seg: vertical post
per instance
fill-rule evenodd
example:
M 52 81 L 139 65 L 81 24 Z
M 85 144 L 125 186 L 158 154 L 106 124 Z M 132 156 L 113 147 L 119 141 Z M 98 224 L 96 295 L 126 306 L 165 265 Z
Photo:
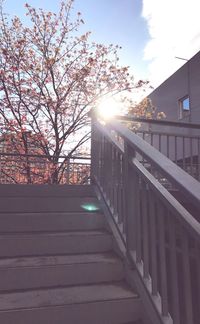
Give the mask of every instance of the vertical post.
M 198 139 L 198 145 L 197 143 L 198 147 L 198 156 L 197 160 L 198 168 L 198 175 L 197 179 L 200 180 L 200 139 Z
M 147 183 L 143 180 L 142 179 L 141 185 L 142 189 L 143 209 L 143 254 L 144 274 L 144 278 L 149 278 L 149 268 L 150 264 L 149 253 L 149 224 L 148 220 L 149 212 L 149 188 Z
M 183 148 L 183 170 L 187 171 L 186 170 L 186 166 L 185 159 L 185 137 L 184 136 L 182 137 L 183 143 L 182 142 Z
M 159 223 L 159 250 L 160 270 L 160 290 L 162 301 L 162 315 L 164 316 L 168 316 L 168 288 L 167 273 L 166 252 L 165 230 L 165 218 L 167 215 L 167 213 L 164 205 L 160 202 L 158 206 L 159 208 L 158 225 Z
M 157 264 L 158 260 L 157 251 L 156 224 L 156 203 L 153 192 L 151 191 L 149 191 L 149 200 L 150 204 L 149 209 L 150 229 L 150 249 L 151 267 L 152 287 L 152 295 L 157 295 L 158 291 L 158 266 Z
M 124 207 L 125 217 L 124 222 L 126 238 L 126 242 L 127 254 L 131 250 L 135 250 L 135 237 L 133 237 L 134 229 L 135 225 L 134 208 L 134 183 L 133 172 L 129 164 L 129 161 L 135 157 L 135 151 L 130 147 L 126 141 L 124 143 Z
M 91 159 L 90 174 L 91 184 L 94 184 L 95 182 L 95 143 L 96 139 L 95 138 L 95 115 L 94 111 L 90 111 L 89 115 L 91 119 Z
M 190 141 L 190 175 L 193 176 L 193 139 L 191 136 Z
M 193 323 L 193 313 L 192 296 L 191 277 L 190 262 L 189 243 L 189 238 L 186 231 L 182 228 L 181 234 L 182 238 L 182 250 L 183 268 L 184 288 L 185 309 L 186 324 L 187 323 Z
M 169 267 L 170 267 L 171 293 L 171 299 L 172 299 L 171 303 L 172 305 L 173 319 L 176 324 L 180 324 L 180 316 L 179 295 L 178 277 L 177 260 L 177 255 L 176 234 L 175 223 L 173 220 L 173 215 L 169 213 L 169 247 L 170 259 L 170 263 Z
M 70 182 L 70 159 L 68 158 L 66 162 L 66 181 L 68 185 Z
M 177 165 L 177 136 L 174 137 L 175 143 L 175 147 L 174 145 L 175 151 L 174 149 L 175 153 L 175 162 Z
M 169 135 L 167 133 L 166 137 L 167 141 L 167 156 L 169 159 Z
M 158 142 L 159 144 L 158 143 L 159 148 L 158 149 L 161 153 L 161 134 L 157 135 L 159 136 L 159 140 Z

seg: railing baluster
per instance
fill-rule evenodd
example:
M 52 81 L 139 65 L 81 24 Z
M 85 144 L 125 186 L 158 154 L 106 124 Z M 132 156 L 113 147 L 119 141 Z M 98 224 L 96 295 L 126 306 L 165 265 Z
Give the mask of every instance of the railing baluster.
M 109 148 L 110 152 L 109 156 L 110 162 L 110 170 L 109 179 L 110 177 L 109 182 L 109 189 L 110 201 L 113 208 L 114 213 L 115 213 L 115 209 L 114 194 L 114 159 L 113 154 L 114 154 L 113 150 L 113 146 L 112 143 L 109 143 Z
M 159 216 L 158 214 L 159 234 L 158 232 L 159 238 L 159 255 L 160 263 L 159 268 L 160 266 L 160 287 L 161 291 L 160 292 L 162 299 L 162 312 L 163 316 L 168 316 L 169 311 L 168 306 L 168 290 L 167 275 L 166 254 L 165 232 L 164 219 L 166 216 L 166 211 L 164 206 L 160 203 L 158 205 Z
M 189 257 L 190 259 L 189 252 L 189 243 L 187 233 L 182 228 L 181 232 L 182 250 L 183 268 L 183 272 L 184 292 L 185 310 L 185 314 L 186 318 L 185 323 L 193 323 L 193 314 L 192 299 L 191 280 L 190 262 Z
M 200 180 L 200 139 L 198 139 L 198 145 L 197 143 L 198 147 L 197 161 L 198 167 L 198 178 L 196 179 Z
M 194 301 L 195 305 L 196 317 L 196 319 L 199 319 L 200 317 L 200 310 L 199 306 L 200 294 L 200 262 L 200 247 L 198 243 L 196 241 L 195 244 L 195 252 L 196 270 L 196 275 L 197 283 L 195 279 L 196 289 L 197 293 L 195 297 L 196 297 Z
M 150 197 L 149 202 L 150 200 L 150 206 L 149 210 L 150 212 L 149 216 L 150 222 L 150 249 L 151 265 L 152 271 L 151 269 L 152 285 L 152 293 L 153 295 L 157 295 L 158 291 L 158 273 L 157 271 L 158 267 L 157 263 L 158 259 L 157 252 L 157 244 L 156 239 L 157 241 L 156 224 L 156 212 L 154 196 L 151 190 L 150 192 Z
M 170 287 L 171 291 L 171 295 L 172 301 L 171 300 L 172 308 L 172 312 L 174 323 L 175 324 L 181 324 L 180 319 L 180 315 L 179 294 L 178 280 L 177 259 L 177 248 L 176 244 L 175 227 L 175 223 L 172 214 L 169 214 L 169 245 L 170 273 L 170 277 L 171 283 Z
M 175 162 L 177 165 L 177 152 L 178 154 L 177 149 L 177 136 L 174 137 L 175 144 L 174 142 L 175 154 Z
M 132 235 L 130 233 L 129 236 L 131 235 L 131 239 L 130 248 L 135 251 L 136 251 L 137 247 L 137 215 L 136 217 L 137 209 L 137 193 L 138 187 L 137 178 L 137 174 L 134 168 L 131 167 L 130 169 L 130 173 L 133 196 L 130 199 L 130 211 L 129 217 L 133 217 L 131 218 L 132 226 Z M 131 209 L 132 206 L 132 211 Z
M 182 161 L 183 159 L 183 170 L 186 170 L 185 159 L 185 137 L 183 136 L 182 140 L 183 138 L 183 156 Z
M 115 184 L 114 180 L 115 182 L 115 148 L 111 142 L 111 175 L 110 184 L 111 200 L 113 208 L 113 214 L 116 215 L 116 211 L 115 198 L 115 192 L 116 188 Z
M 149 206 L 148 197 L 148 186 L 143 180 L 141 184 L 142 190 L 142 196 L 143 202 L 142 202 L 143 228 L 143 252 L 144 270 L 144 278 L 148 278 L 149 276 L 149 238 L 148 219 L 148 210 Z
M 153 147 L 153 133 L 151 133 L 150 136 L 150 143 Z
M 190 173 L 193 177 L 193 141 L 191 137 L 190 140 Z
M 117 191 L 117 197 L 118 213 L 118 220 L 120 224 L 123 222 L 122 207 L 122 197 L 121 190 L 122 192 L 121 186 L 122 188 L 122 183 L 121 172 L 122 174 L 121 167 L 121 153 L 118 152 L 117 155 L 117 162 L 118 160 L 117 167 L 117 184 L 118 182 Z
M 161 134 L 159 134 L 159 150 L 161 153 Z
M 136 258 L 137 262 L 141 262 L 142 256 L 142 246 L 141 239 L 142 241 L 141 228 L 141 209 L 140 198 L 141 200 L 140 193 L 140 179 L 137 173 L 135 177 L 137 189 L 136 192 L 136 208 L 135 213 L 137 230 L 136 237 Z
M 169 135 L 166 135 L 167 141 L 167 156 L 169 159 Z
M 127 157 L 128 159 L 127 152 L 127 142 L 125 145 L 123 158 L 122 163 L 122 207 L 123 223 L 122 222 L 123 228 L 123 233 L 127 232 L 126 231 L 127 219 L 126 220 L 127 213 L 126 196 L 126 192 L 127 178 L 127 174 L 128 162 Z
M 120 163 L 119 159 L 120 159 L 119 153 L 116 149 L 115 156 L 115 180 L 114 184 L 116 188 L 116 195 L 115 200 L 117 216 L 118 216 L 118 221 L 120 221 L 120 215 L 121 217 L 120 209 L 119 192 L 120 184 L 120 180 L 119 163 Z
M 136 247 L 136 225 L 135 212 L 134 214 L 135 208 L 135 176 L 133 168 L 128 165 L 128 175 L 127 192 L 126 196 L 127 206 L 126 213 L 127 211 L 126 230 L 126 239 L 128 253 L 130 251 L 135 251 Z

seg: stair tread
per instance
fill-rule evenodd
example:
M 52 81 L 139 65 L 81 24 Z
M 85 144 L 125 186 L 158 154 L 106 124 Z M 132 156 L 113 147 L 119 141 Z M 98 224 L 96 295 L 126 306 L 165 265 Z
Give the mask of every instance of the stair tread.
M 122 261 L 113 253 L 108 252 L 110 253 L 96 253 L 86 254 L 64 255 L 44 256 L 24 257 L 10 258 L 0 259 L 0 270 L 3 269 L 11 268 L 28 267 L 39 267 L 48 266 L 65 265 L 93 263 L 118 263 Z
M 62 236 L 81 236 L 104 235 L 110 235 L 106 230 L 102 229 L 99 230 L 83 230 L 57 231 L 53 231 L 43 232 L 45 231 L 39 232 L 16 232 L 11 233 L 9 232 L 1 233 L 0 236 L 0 241 L 1 239 L 10 238 L 18 239 L 26 238 L 30 238 L 34 237 L 34 238 L 43 236 L 44 237 L 49 236 L 47 237 Z
M 43 196 L 36 197 L 5 197 L 1 199 L 0 210 L 1 213 L 12 212 L 49 212 L 47 211 L 54 212 L 64 211 L 71 212 L 77 212 L 81 211 L 85 212 L 88 211 L 87 207 L 91 206 L 91 205 L 95 207 L 95 211 L 100 211 L 100 206 L 97 197 L 67 197 L 69 196 L 63 197 L 41 197 Z
M 34 186 L 31 184 L 0 184 L 0 196 L 3 197 L 25 197 L 32 196 L 53 197 L 57 196 L 61 197 L 63 196 L 82 197 L 89 196 L 94 197 L 95 195 L 94 189 L 92 185 L 85 185 L 87 184 L 81 185 L 73 185 L 61 184 L 63 185 L 58 184 L 48 185 L 34 184 Z
M 131 299 L 135 299 L 139 296 L 131 290 L 125 282 L 116 282 L 118 283 L 106 284 L 98 284 L 78 286 L 74 286 L 58 288 L 54 288 L 37 290 L 31 290 L 20 292 L 4 293 L 0 294 L 0 311 L 32 308 L 45 307 L 65 305 L 106 301 L 110 300 Z
M 49 215 L 52 215 L 56 217 L 59 217 L 59 215 L 64 216 L 78 216 L 80 215 L 84 217 L 85 216 L 92 215 L 103 216 L 103 212 L 102 214 L 101 210 L 97 211 L 89 211 L 87 212 L 83 210 L 84 211 L 46 211 L 38 212 L 40 211 L 32 212 L 26 212 L 28 211 L 22 212 L 0 212 L 0 219 L 1 217 L 16 216 L 14 217 L 23 216 L 39 216 L 45 217 Z

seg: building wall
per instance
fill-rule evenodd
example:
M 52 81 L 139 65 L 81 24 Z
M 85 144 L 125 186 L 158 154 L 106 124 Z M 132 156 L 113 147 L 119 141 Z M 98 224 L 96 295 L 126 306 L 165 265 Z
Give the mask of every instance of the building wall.
M 177 71 L 165 81 L 148 96 L 152 101 L 153 105 L 157 108 L 156 113 L 161 111 L 165 112 L 167 120 L 176 121 L 182 121 L 187 122 L 200 123 L 200 51 L 196 55 L 187 62 Z M 188 116 L 184 116 L 180 119 L 180 104 L 179 100 L 188 95 L 190 99 L 190 113 Z
M 156 108 L 156 113 L 163 112 L 166 114 L 166 120 L 180 122 L 200 123 L 200 51 L 195 56 L 188 61 L 177 71 L 172 75 L 150 94 L 149 97 Z M 161 147 L 161 152 L 172 160 L 174 161 L 183 159 L 183 156 L 188 159 L 192 156 L 200 156 L 200 140 L 196 139 L 191 139 L 191 136 L 200 136 L 200 129 L 197 130 L 180 127 L 163 126 L 152 124 L 145 124 L 140 128 L 167 135 L 162 136 L 158 135 L 153 135 L 153 146 L 158 149 Z M 180 110 L 180 99 L 189 96 L 190 102 L 190 111 L 184 111 L 181 117 Z M 148 135 L 146 139 L 150 144 L 152 140 L 151 135 Z M 176 134 L 177 136 L 172 136 Z

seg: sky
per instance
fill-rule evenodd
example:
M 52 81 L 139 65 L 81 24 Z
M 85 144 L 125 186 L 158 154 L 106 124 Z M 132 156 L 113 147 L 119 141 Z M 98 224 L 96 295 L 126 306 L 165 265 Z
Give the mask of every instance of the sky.
M 131 72 L 135 75 L 136 79 L 145 79 L 149 80 L 151 85 L 155 88 L 172 74 L 179 68 L 189 59 L 200 50 L 200 27 L 199 22 L 200 0 L 97 0 L 74 0 L 74 11 L 80 11 L 85 22 L 84 27 L 86 31 L 92 31 L 91 40 L 101 43 L 108 44 L 117 44 L 123 47 L 119 54 L 121 65 L 130 66 Z M 25 21 L 25 15 L 24 0 L 5 0 L 4 8 L 7 13 L 18 16 Z M 57 11 L 60 1 L 58 0 L 29 0 L 28 3 L 35 7 L 41 7 L 48 10 Z M 176 59 L 180 57 L 186 60 Z

